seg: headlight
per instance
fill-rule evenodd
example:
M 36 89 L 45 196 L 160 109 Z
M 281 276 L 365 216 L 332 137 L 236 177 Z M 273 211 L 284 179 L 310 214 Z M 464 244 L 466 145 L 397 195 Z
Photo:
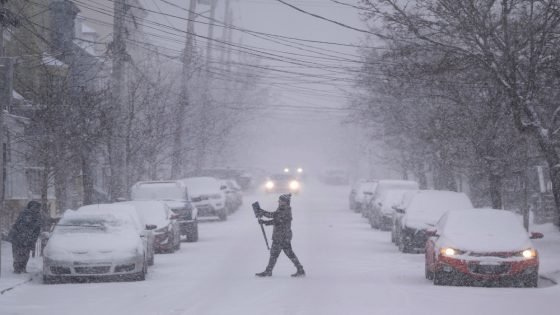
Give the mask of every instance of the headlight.
M 518 252 L 516 256 L 520 256 L 526 259 L 531 259 L 536 257 L 537 255 L 537 253 L 535 249 L 530 248 L 528 249 Z
M 300 185 L 299 182 L 295 181 L 290 182 L 290 186 L 289 184 L 290 189 L 295 190 L 299 189 Z
M 297 171 L 298 173 L 302 173 L 303 171 L 303 169 L 302 168 L 298 168 Z
M 289 168 L 285 168 L 284 171 L 285 173 L 289 173 L 290 171 L 290 169 Z
M 266 182 L 265 186 L 267 189 L 271 189 L 274 188 L 275 184 L 274 186 L 274 182 L 270 181 Z
M 451 257 L 464 254 L 465 252 L 453 248 L 448 247 L 440 249 L 440 254 L 446 256 Z

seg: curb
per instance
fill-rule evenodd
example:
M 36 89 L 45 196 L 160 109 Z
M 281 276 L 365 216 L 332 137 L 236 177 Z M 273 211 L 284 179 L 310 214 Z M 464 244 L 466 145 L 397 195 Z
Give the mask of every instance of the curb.
M 2 295 L 18 287 L 28 283 L 34 280 L 34 276 L 33 274 L 30 278 L 25 281 L 18 283 L 12 286 L 5 289 L 0 290 L 0 295 Z

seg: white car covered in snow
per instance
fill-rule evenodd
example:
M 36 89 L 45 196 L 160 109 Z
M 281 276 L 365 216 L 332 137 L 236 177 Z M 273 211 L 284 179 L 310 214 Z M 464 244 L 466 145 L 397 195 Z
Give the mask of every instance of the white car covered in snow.
M 50 236 L 43 253 L 43 279 L 45 284 L 67 280 L 109 278 L 121 278 L 133 280 L 144 280 L 148 269 L 148 257 L 145 236 L 139 233 L 134 223 L 126 213 L 119 212 L 109 213 L 105 212 L 93 213 L 68 210 L 55 227 Z
M 223 221 L 227 219 L 228 211 L 226 204 L 226 197 L 225 190 L 228 188 L 215 178 L 211 177 L 192 177 L 181 180 L 187 187 L 193 206 L 197 209 L 200 216 L 216 216 Z
M 373 196 L 365 206 L 365 215 L 373 228 L 378 228 L 386 230 L 390 230 L 392 222 L 392 204 L 389 208 L 384 201 L 387 193 L 392 190 L 402 190 L 415 191 L 419 189 L 419 185 L 416 181 L 402 180 L 380 180 L 376 185 Z
M 403 204 L 395 207 L 395 211 L 403 215 L 396 223 L 396 230 L 397 244 L 401 252 L 424 251 L 426 242 L 428 238 L 427 230 L 433 228 L 444 213 L 449 210 L 455 210 L 472 209 L 473 205 L 466 194 L 457 192 L 433 190 L 420 190 L 407 193 L 403 200 Z
M 133 185 L 131 189 L 131 199 L 134 201 L 141 201 L 156 200 L 165 202 L 178 217 L 177 218 L 180 227 L 181 235 L 185 235 L 187 242 L 194 242 L 198 241 L 198 213 L 197 208 L 192 205 L 186 185 L 181 181 L 142 181 Z

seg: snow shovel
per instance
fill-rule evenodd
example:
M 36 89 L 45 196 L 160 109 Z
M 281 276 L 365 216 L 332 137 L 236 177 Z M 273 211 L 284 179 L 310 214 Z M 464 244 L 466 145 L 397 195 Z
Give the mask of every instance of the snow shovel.
M 253 210 L 255 214 L 256 218 L 257 218 L 261 217 L 259 216 L 260 206 L 258 202 L 256 202 L 252 204 Z M 268 250 L 270 250 L 270 249 L 268 241 L 264 227 L 262 223 L 260 223 L 261 230 L 263 234 L 264 239 Z

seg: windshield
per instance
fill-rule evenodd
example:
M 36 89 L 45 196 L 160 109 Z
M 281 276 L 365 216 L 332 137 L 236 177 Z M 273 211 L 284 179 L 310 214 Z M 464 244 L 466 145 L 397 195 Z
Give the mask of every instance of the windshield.
M 68 217 L 63 217 L 55 227 L 53 234 L 89 233 L 107 233 L 125 229 L 129 229 L 131 228 L 130 224 L 123 220 L 111 215 L 95 216 L 94 215 L 88 216 L 69 215 Z
M 133 188 L 131 195 L 132 200 L 185 200 L 185 191 L 180 186 L 175 183 L 151 183 L 149 184 L 142 184 Z

